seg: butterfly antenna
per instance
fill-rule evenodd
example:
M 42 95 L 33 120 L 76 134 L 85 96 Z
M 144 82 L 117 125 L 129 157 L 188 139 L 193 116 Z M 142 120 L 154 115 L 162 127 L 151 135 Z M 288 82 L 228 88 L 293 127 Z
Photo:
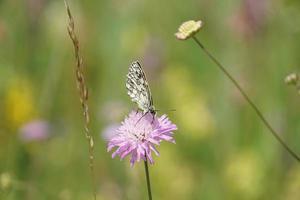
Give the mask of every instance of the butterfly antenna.
M 177 110 L 175 109 L 170 109 L 165 111 L 172 111 L 173 112 Z M 162 110 L 157 109 L 153 110 L 156 112 L 160 111 Z

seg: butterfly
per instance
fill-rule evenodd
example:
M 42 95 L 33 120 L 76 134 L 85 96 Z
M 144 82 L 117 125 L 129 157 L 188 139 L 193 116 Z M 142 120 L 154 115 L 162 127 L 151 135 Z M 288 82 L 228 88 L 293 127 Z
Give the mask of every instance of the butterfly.
M 153 101 L 149 86 L 148 85 L 145 74 L 141 66 L 137 60 L 130 65 L 128 75 L 127 73 L 127 77 L 126 84 L 127 92 L 133 102 L 137 103 L 138 107 L 138 108 L 142 110 L 144 115 L 148 113 L 150 113 L 154 116 L 156 113 L 153 103 Z

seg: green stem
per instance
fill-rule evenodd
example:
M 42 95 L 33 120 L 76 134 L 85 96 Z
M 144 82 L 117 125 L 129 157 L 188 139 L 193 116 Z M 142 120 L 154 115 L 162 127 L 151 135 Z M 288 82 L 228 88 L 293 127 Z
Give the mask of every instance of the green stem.
M 258 116 L 266 127 L 268 128 L 271 133 L 277 140 L 291 155 L 293 157 L 299 162 L 300 162 L 300 157 L 292 150 L 289 147 L 281 138 L 277 132 L 276 132 L 265 118 L 261 112 L 254 103 L 245 92 L 238 83 L 225 68 L 206 48 L 203 45 L 194 35 L 193 38 L 194 40 L 197 44 L 206 54 L 219 68 L 232 82 L 236 87 L 245 99 L 253 109 Z
M 147 184 L 148 196 L 149 200 L 152 200 L 151 188 L 150 179 L 148 167 L 147 157 L 146 160 L 144 162 L 145 169 L 146 179 Z

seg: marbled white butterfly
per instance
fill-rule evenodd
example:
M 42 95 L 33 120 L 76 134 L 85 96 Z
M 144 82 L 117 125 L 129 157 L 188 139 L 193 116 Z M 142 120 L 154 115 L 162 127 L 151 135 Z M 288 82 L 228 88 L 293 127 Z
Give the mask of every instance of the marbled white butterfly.
M 130 65 L 128 75 L 127 73 L 126 87 L 128 91 L 128 94 L 133 102 L 137 103 L 138 107 L 143 111 L 144 115 L 145 115 L 150 112 L 153 116 L 157 113 L 156 112 L 153 105 L 153 100 L 151 94 L 150 89 L 147 82 L 145 74 L 141 66 L 137 60 Z

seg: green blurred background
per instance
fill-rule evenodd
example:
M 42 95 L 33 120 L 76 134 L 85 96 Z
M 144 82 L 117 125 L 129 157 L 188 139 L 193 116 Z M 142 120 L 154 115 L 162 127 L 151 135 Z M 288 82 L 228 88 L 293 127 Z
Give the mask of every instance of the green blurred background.
M 138 163 L 131 169 L 128 158 L 121 162 L 117 159 L 111 159 L 111 154 L 106 152 L 106 142 L 107 132 L 120 123 L 126 114 L 136 107 L 125 93 L 125 79 L 129 64 L 138 59 L 143 65 L 149 80 L 156 108 L 161 110 L 159 114 L 167 113 L 170 118 L 179 128 L 175 135 L 176 145 L 164 143 L 159 147 L 160 157 L 155 157 L 155 165 L 150 167 L 154 199 L 166 200 L 171 199 L 176 200 L 189 199 L 194 200 L 247 199 L 300 200 L 300 166 L 278 143 L 260 121 L 232 84 L 201 51 L 192 40 L 177 41 L 174 34 L 183 21 L 191 19 L 202 19 L 206 25 L 197 36 L 238 80 L 274 127 L 294 150 L 300 154 L 300 141 L 299 96 L 295 88 L 284 85 L 283 78 L 291 72 L 297 72 L 300 65 L 300 0 L 227 0 L 169 1 L 113 0 L 89 1 L 77 0 L 69 2 L 74 17 L 86 68 L 87 81 L 90 92 L 91 131 L 95 138 L 95 174 L 98 200 L 138 200 L 147 198 L 143 163 Z M 67 19 L 63 0 L 0 0 L 0 103 L 0 199 L 15 200 L 46 200 L 50 199 L 69 200 L 93 199 L 88 164 L 88 148 L 83 132 L 82 114 L 75 82 L 73 48 L 66 30 Z M 175 112 L 167 111 L 176 108 Z

